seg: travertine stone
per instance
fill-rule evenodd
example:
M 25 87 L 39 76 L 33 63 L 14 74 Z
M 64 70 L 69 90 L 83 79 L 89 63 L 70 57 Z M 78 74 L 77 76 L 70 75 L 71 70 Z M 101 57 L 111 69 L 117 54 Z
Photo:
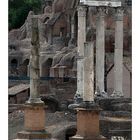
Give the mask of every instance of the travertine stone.
M 84 55 L 84 43 L 86 40 L 86 13 L 87 7 L 85 6 L 79 6 L 78 9 L 78 42 L 77 40 L 78 48 L 78 56 L 83 57 Z M 84 83 L 83 72 L 83 59 L 77 59 L 77 89 L 76 96 L 83 98 L 83 87 Z
M 114 59 L 114 91 L 113 96 L 123 96 L 123 10 L 121 8 L 117 8 L 116 11 L 116 18 L 115 33 L 115 44 Z
M 93 49 L 94 51 L 93 47 L 93 43 L 89 42 L 91 43 L 85 43 L 84 50 L 84 90 L 83 97 L 83 101 L 91 101 L 92 103 L 94 96 L 93 98 L 94 88 L 94 77 L 93 60 L 94 62 L 93 57 Z
M 98 13 L 97 14 L 96 29 L 96 92 L 104 92 L 104 69 L 105 53 L 105 30 L 104 32 L 105 28 L 105 20 L 104 22 L 105 10 L 107 10 L 103 7 L 98 7 L 100 8 L 97 8 Z

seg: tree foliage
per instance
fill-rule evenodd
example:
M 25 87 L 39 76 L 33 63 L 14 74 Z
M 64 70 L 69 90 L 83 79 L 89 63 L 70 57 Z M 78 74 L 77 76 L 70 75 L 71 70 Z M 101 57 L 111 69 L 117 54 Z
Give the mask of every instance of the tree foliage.
M 36 13 L 40 11 L 41 9 L 41 0 L 9 0 L 9 15 L 8 13 L 9 19 L 9 30 L 10 30 L 14 28 L 18 28 L 22 26 L 23 24 L 24 23 L 29 11 L 34 11 Z

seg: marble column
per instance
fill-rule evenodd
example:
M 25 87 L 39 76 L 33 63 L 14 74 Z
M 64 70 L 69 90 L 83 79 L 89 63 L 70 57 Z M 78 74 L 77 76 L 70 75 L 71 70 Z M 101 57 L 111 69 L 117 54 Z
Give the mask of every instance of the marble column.
M 100 7 L 98 8 L 97 9 L 97 13 L 96 28 L 96 93 L 98 94 L 105 93 L 104 88 L 104 70 L 105 54 L 105 23 L 104 19 L 105 13 L 105 9 L 104 7 Z
M 84 44 L 86 40 L 86 15 L 87 7 L 85 6 L 79 6 L 78 9 L 78 38 L 77 42 L 78 46 L 78 51 L 77 66 L 77 89 L 75 97 L 76 99 L 78 98 L 83 99 L 84 86 L 84 82 L 83 71 L 84 71 L 83 66 L 83 58 L 82 58 L 84 55 Z
M 119 97 L 123 96 L 123 10 L 121 8 L 117 8 L 116 10 L 115 23 L 116 21 L 115 30 L 115 44 L 114 59 L 114 89 L 113 96 L 119 96 Z
M 93 56 L 94 52 L 92 51 L 94 51 L 93 47 L 93 43 L 91 42 L 89 43 L 85 43 L 84 50 L 84 90 L 83 97 L 83 101 L 93 102 L 94 100 L 94 95 L 93 97 L 94 89 L 94 71 L 93 64 L 94 60 Z
M 40 75 L 39 71 L 40 73 L 39 64 L 39 50 L 40 46 L 39 42 L 39 38 L 38 23 L 38 18 L 32 18 L 32 30 L 31 45 L 32 45 L 31 48 L 30 63 L 30 97 L 28 101 L 26 101 L 30 103 L 34 103 L 43 102 L 40 99 Z

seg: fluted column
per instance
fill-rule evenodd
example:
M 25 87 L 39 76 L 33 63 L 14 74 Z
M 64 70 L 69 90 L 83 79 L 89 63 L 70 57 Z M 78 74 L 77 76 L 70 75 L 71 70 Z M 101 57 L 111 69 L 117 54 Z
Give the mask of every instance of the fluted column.
M 119 97 L 123 96 L 123 9 L 119 8 L 116 9 L 115 22 L 116 22 L 115 29 L 115 44 L 114 59 L 114 89 L 113 96 L 119 96 Z
M 83 100 L 83 96 L 84 88 L 83 90 L 84 85 L 84 81 L 83 72 L 84 71 L 83 67 L 83 63 L 84 49 L 84 44 L 86 40 L 86 13 L 87 9 L 86 6 L 79 6 L 78 9 L 78 38 L 77 42 L 78 46 L 78 54 L 79 58 L 77 60 L 77 89 L 75 97 L 82 98 Z
M 100 93 L 104 93 L 105 92 L 104 89 L 104 70 L 105 54 L 105 23 L 104 19 L 105 13 L 105 9 L 104 7 L 101 7 L 97 8 L 97 10 L 98 14 L 97 12 L 96 28 L 96 92 L 100 94 Z

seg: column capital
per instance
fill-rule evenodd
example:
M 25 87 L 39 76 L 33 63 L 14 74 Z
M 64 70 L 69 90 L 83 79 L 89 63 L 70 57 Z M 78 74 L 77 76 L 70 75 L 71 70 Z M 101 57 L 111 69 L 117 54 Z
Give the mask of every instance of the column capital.
M 98 17 L 101 16 L 99 17 L 104 17 L 107 12 L 107 8 L 105 7 L 97 7 L 97 13 Z
M 87 6 L 83 5 L 81 7 L 81 5 L 77 7 L 78 15 L 80 17 L 85 17 L 86 15 L 87 10 Z
M 124 9 L 122 8 L 116 8 L 115 11 L 115 20 L 118 21 L 122 21 L 123 19 L 123 15 Z

